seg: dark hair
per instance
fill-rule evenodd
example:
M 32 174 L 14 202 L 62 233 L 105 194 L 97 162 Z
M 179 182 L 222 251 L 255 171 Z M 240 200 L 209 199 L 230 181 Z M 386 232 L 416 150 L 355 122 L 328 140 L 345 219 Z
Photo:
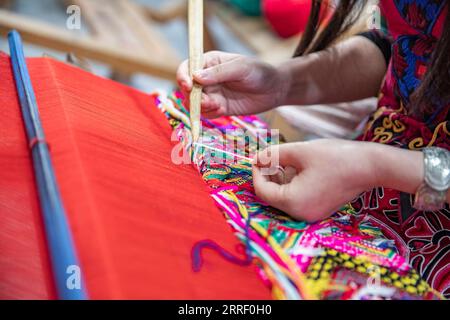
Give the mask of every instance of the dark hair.
M 321 17 L 323 13 L 323 6 L 328 5 L 328 1 L 318 0 L 312 0 L 312 6 L 308 24 L 294 55 L 296 57 L 326 49 L 328 47 L 340 37 L 350 30 L 350 29 L 360 17 L 367 4 L 368 0 L 340 0 L 327 24 L 319 32 Z M 450 97 L 450 11 L 446 18 L 442 35 L 431 58 L 430 64 L 421 84 L 411 96 L 411 113 L 418 115 L 449 103 Z

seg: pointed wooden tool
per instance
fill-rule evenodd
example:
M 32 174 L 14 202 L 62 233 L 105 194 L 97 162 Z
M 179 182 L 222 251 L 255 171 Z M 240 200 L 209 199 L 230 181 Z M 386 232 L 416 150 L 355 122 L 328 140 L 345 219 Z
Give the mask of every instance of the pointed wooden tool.
M 204 25 L 203 8 L 203 0 L 189 0 L 188 18 L 189 30 L 189 71 L 191 79 L 193 78 L 193 74 L 197 71 L 203 69 L 204 64 L 203 57 L 203 29 Z M 190 113 L 192 134 L 194 143 L 198 140 L 200 134 L 201 124 L 200 120 L 201 108 L 202 86 L 194 82 L 193 88 L 190 95 Z

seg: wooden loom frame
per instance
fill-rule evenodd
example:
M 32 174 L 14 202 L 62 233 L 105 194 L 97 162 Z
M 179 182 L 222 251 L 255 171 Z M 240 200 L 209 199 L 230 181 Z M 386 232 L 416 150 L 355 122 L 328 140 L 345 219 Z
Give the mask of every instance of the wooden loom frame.
M 83 19 L 89 26 L 91 34 L 87 36 L 83 36 L 63 28 L 54 26 L 42 21 L 11 12 L 5 9 L 0 9 L 0 35 L 6 37 L 7 33 L 13 29 L 19 31 L 25 41 L 34 44 L 60 51 L 73 53 L 80 57 L 95 60 L 110 65 L 114 72 L 125 75 L 137 72 L 141 72 L 168 80 L 174 80 L 176 71 L 181 60 L 167 41 L 163 38 L 152 24 L 156 22 L 163 23 L 178 18 L 186 19 L 187 2 L 183 0 L 172 1 L 158 10 L 136 4 L 132 0 L 74 0 L 64 2 L 81 6 Z M 246 45 L 259 57 L 268 62 L 276 63 L 288 57 L 295 47 L 298 37 L 282 40 L 275 35 L 261 18 L 255 17 L 246 17 L 235 10 L 224 4 L 211 1 L 207 3 L 206 13 L 215 15 Z M 217 48 L 210 28 L 205 22 L 205 51 L 213 50 Z M 119 38 L 125 35 L 140 40 L 128 48 L 121 46 Z M 119 31 L 112 34 L 111 27 Z M 0 0 L 7 3 L 13 0 Z M 236 20 L 241 22 L 236 26 Z M 107 1 L 109 5 L 103 5 Z
M 69 3 L 81 6 L 83 17 L 93 32 L 89 35 L 84 36 L 61 27 L 57 27 L 42 21 L 11 12 L 5 9 L 0 9 L 0 36 L 6 36 L 8 32 L 14 29 L 18 31 L 26 42 L 60 51 L 73 53 L 81 57 L 98 61 L 110 65 L 114 71 L 123 74 L 128 74 L 136 72 L 140 72 L 165 79 L 174 80 L 176 71 L 181 59 L 177 56 L 175 51 L 152 25 L 147 11 L 140 6 L 128 0 L 98 0 L 94 2 L 87 0 L 74 0 Z M 123 45 L 123 41 L 126 36 L 135 41 Z M 115 28 L 116 32 L 111 32 L 111 28 Z M 107 1 L 109 5 L 103 5 Z

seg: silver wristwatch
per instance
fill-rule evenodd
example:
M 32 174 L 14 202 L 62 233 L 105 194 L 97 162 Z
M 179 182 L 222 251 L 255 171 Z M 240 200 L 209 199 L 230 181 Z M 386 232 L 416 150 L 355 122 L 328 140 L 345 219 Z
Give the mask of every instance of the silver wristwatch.
M 450 187 L 450 152 L 444 149 L 436 147 L 428 147 L 423 149 L 424 161 L 424 181 L 418 189 L 415 196 L 414 208 L 423 211 L 434 211 L 442 209 L 445 207 L 447 193 Z

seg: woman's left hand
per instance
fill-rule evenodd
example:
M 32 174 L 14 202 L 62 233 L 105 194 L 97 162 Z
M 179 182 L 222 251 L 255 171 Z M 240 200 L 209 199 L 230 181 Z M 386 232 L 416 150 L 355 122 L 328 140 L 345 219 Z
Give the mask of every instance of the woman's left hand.
M 373 151 L 378 146 L 373 143 L 339 140 L 316 140 L 316 141 L 287 144 L 270 147 L 271 159 L 278 153 L 279 165 L 285 169 L 285 181 L 280 181 L 280 174 L 273 176 L 264 176 L 261 160 L 265 156 L 261 153 L 257 155 L 253 169 L 254 186 L 257 196 L 269 204 L 285 212 L 298 219 L 313 222 L 326 218 L 334 212 L 363 192 L 378 184 Z

